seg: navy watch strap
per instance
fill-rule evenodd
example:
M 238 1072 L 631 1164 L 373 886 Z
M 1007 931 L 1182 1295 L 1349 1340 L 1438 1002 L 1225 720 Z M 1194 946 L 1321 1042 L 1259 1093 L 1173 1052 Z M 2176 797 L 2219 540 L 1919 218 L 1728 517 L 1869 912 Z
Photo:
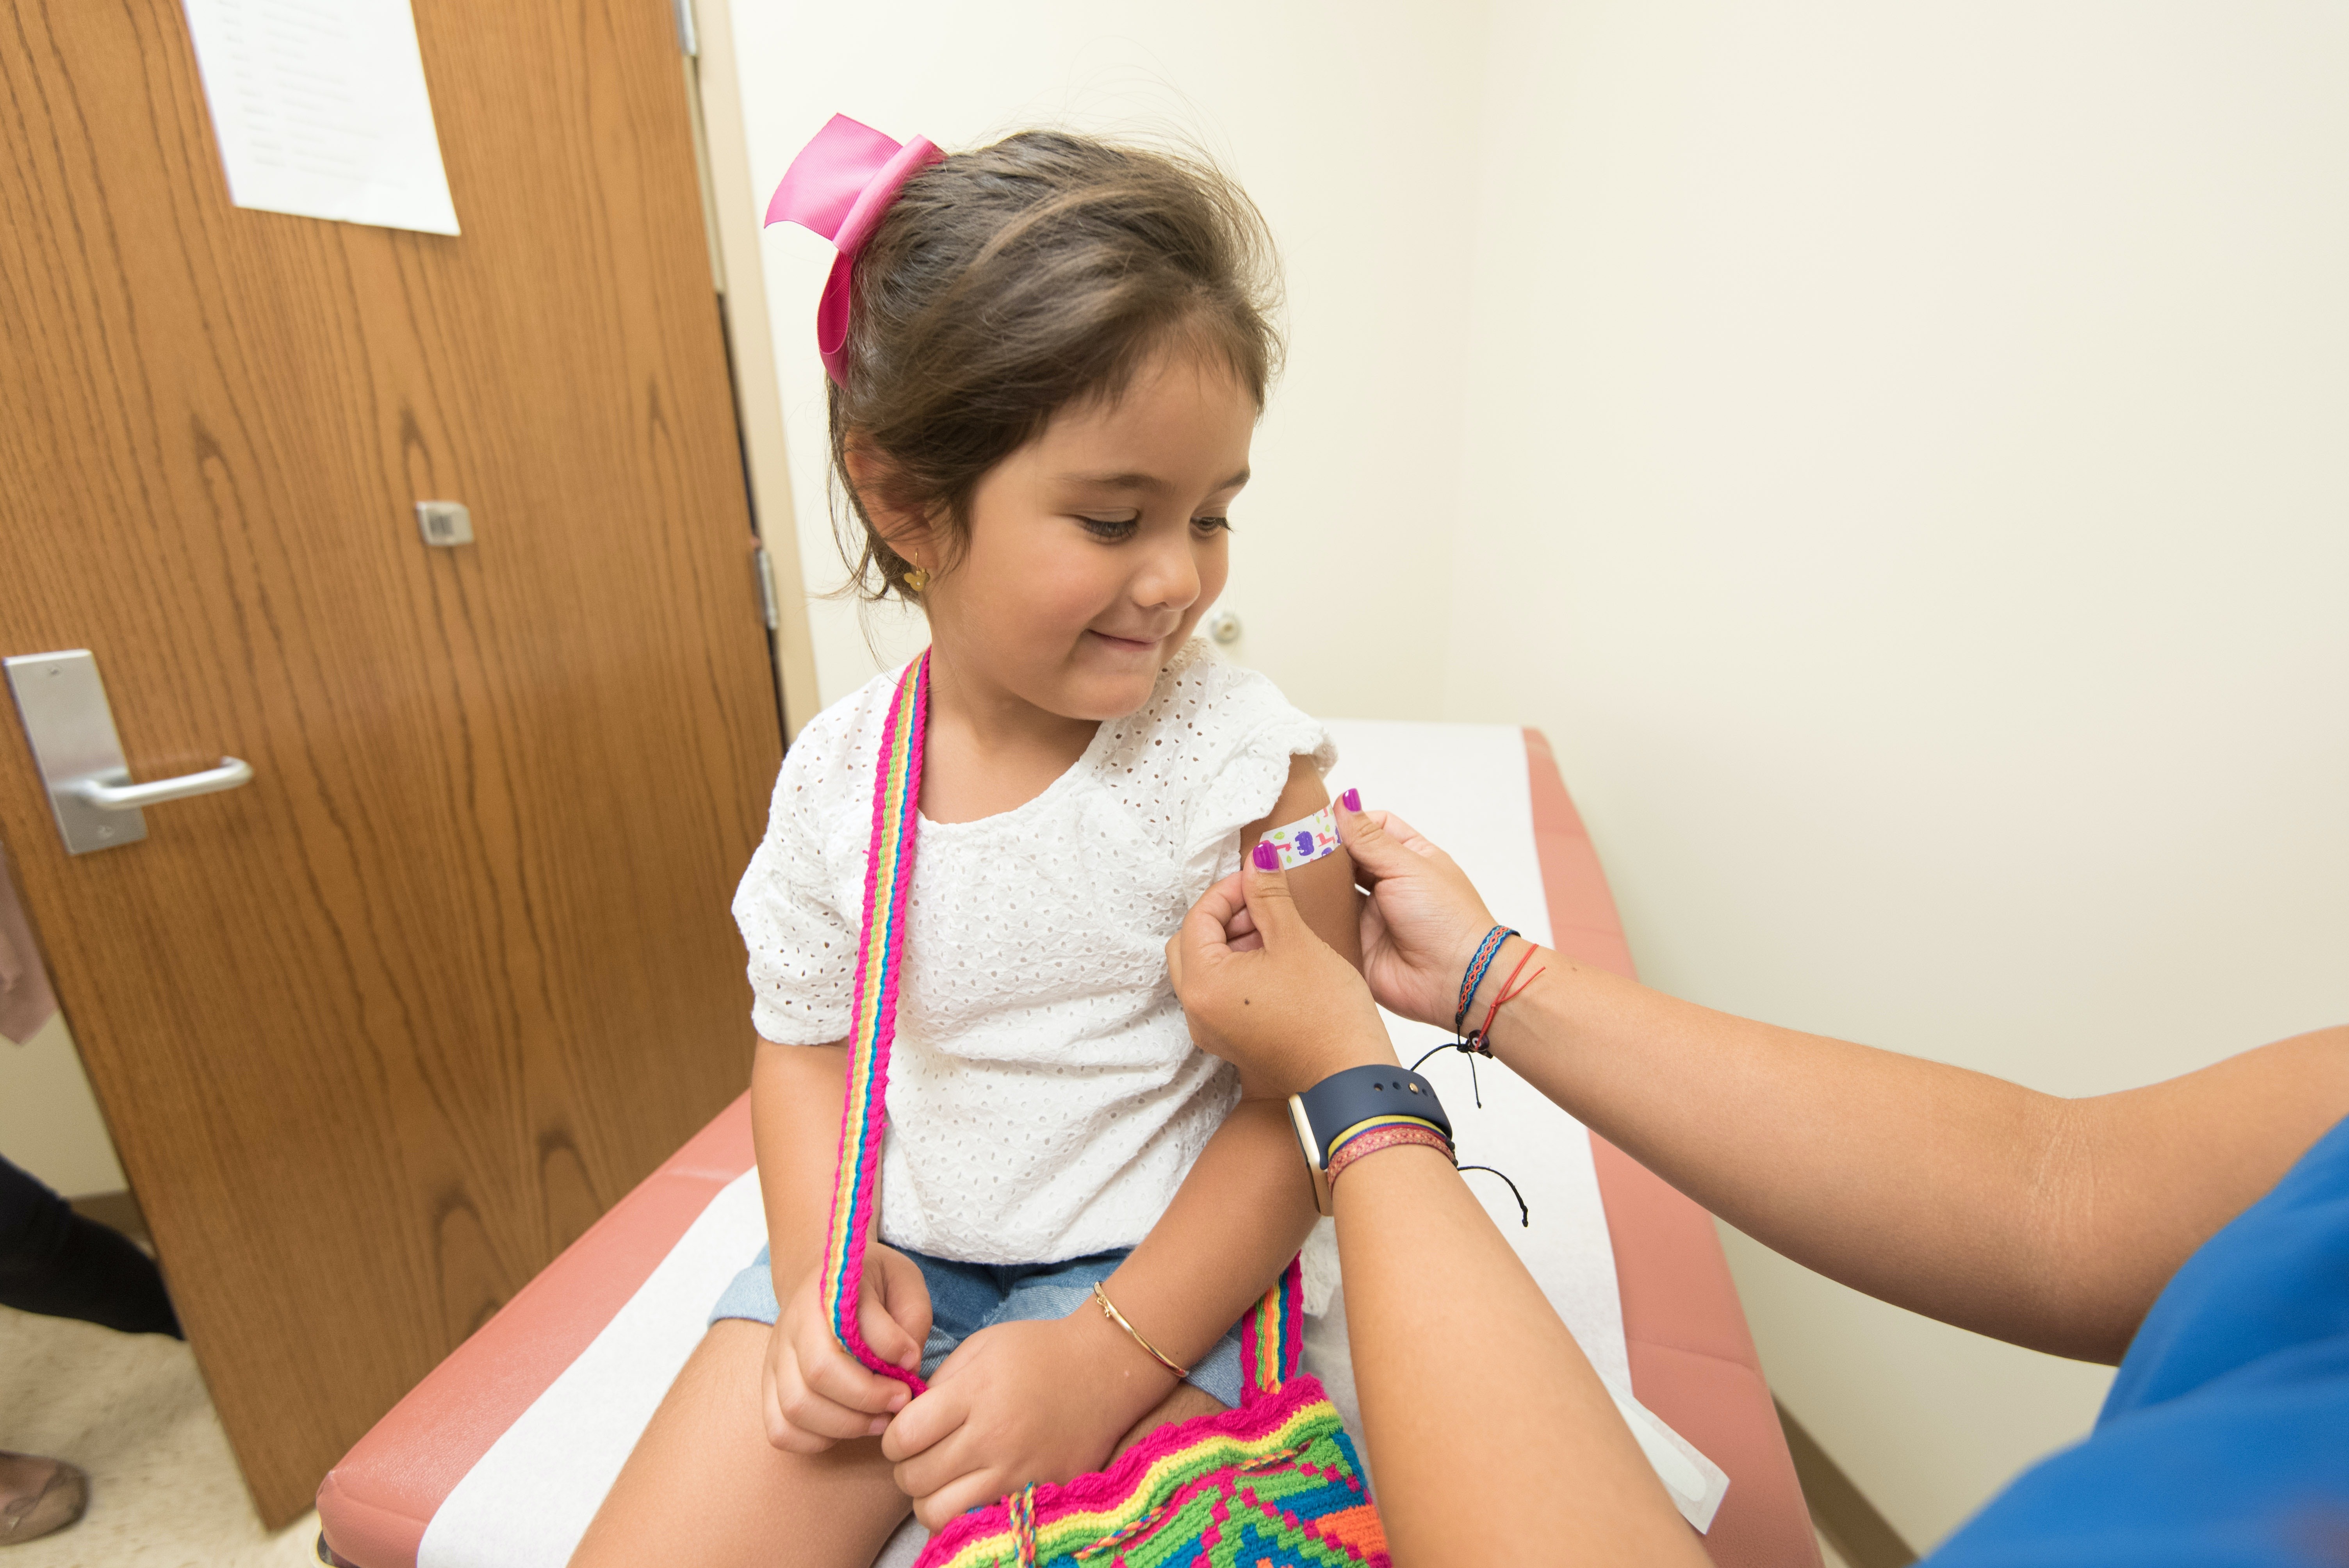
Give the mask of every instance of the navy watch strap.
M 1373 1118 L 1400 1115 L 1420 1119 L 1432 1124 L 1449 1140 L 1453 1136 L 1451 1125 L 1431 1084 L 1416 1073 L 1396 1066 L 1365 1066 L 1345 1069 L 1324 1079 L 1297 1097 L 1314 1136 L 1313 1160 L 1326 1170 L 1331 1141 L 1349 1128 Z

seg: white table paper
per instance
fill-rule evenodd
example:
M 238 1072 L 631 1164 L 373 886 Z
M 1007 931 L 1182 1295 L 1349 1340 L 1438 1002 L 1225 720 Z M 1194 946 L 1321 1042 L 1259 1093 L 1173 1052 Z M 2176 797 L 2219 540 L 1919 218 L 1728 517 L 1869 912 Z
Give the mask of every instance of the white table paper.
M 183 0 L 233 201 L 238 207 L 450 235 L 460 232 L 443 167 L 409 0 Z

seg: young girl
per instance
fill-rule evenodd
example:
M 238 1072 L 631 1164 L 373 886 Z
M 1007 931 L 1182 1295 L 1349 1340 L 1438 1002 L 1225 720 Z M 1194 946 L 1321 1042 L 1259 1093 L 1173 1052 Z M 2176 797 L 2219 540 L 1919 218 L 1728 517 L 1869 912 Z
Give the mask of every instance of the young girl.
M 875 1235 L 868 1250 L 858 1322 L 875 1352 L 931 1379 L 922 1398 L 857 1364 L 831 1335 L 814 1296 L 833 1185 L 880 734 L 898 673 L 890 671 L 812 720 L 792 747 L 737 904 L 755 994 L 754 1129 L 771 1245 L 735 1284 L 606 1500 L 574 1563 L 866 1566 L 910 1509 L 930 1528 L 1023 1485 L 1091 1470 L 1158 1424 L 1239 1402 L 1235 1324 L 1295 1253 L 1314 1218 L 1282 1102 L 1247 1097 L 1229 1068 L 1194 1049 L 1164 971 L 1164 946 L 1191 903 L 1268 829 L 1325 806 L 1326 734 L 1260 676 L 1216 664 L 1191 634 L 1226 582 L 1230 520 L 1278 346 L 1267 318 L 1270 251 L 1247 199 L 1204 167 L 1068 135 L 1033 132 L 936 162 L 836 119 L 785 180 L 783 215 L 836 228 L 843 258 L 823 316 L 834 459 L 862 532 L 857 581 L 919 605 L 931 631 L 931 696 Z M 1342 851 L 1296 873 L 1298 903 L 1326 940 L 1356 954 L 1352 879 Z M 827 137 L 869 150 L 873 178 L 804 196 Z

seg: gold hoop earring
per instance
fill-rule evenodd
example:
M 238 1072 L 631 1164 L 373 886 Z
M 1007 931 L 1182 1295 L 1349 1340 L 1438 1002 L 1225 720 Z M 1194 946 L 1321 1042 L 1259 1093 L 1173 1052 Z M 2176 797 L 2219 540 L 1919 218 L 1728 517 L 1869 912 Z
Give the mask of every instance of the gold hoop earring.
M 909 569 L 905 574 L 903 581 L 906 589 L 914 593 L 918 594 L 926 589 L 929 579 L 929 574 L 926 570 L 916 567 Z

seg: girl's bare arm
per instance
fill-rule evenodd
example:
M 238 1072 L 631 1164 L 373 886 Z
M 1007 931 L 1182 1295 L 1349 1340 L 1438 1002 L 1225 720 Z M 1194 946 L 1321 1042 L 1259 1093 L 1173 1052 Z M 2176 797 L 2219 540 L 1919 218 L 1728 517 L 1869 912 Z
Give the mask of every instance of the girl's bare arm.
M 1260 1085 L 1243 1068 L 1243 1099 L 1200 1155 L 1166 1212 L 1104 1286 L 1123 1312 L 1171 1357 L 1187 1365 L 1205 1353 L 1266 1290 L 1299 1247 L 1317 1217 L 1281 1090 Z M 1300 915 L 1322 940 L 1359 967 L 1359 903 L 1350 861 L 1343 850 L 1289 873 L 1288 882 Z M 1329 804 L 1329 795 L 1309 758 L 1294 758 L 1289 780 L 1273 811 L 1240 834 L 1244 857 L 1268 830 L 1297 821 Z
M 784 1046 L 761 1040 L 751 1071 L 753 1134 L 771 1253 L 771 1275 L 779 1309 L 761 1374 L 761 1408 L 771 1442 L 792 1452 L 817 1454 L 841 1439 L 875 1435 L 908 1399 L 903 1384 L 868 1370 L 839 1346 L 817 1300 L 816 1277 L 826 1239 L 845 1091 L 846 1046 Z M 916 1364 L 931 1320 L 927 1294 L 916 1264 L 875 1241 L 869 1243 L 856 1315 L 866 1344 L 881 1356 L 908 1368 Z
M 846 1044 L 814 1047 L 784 1046 L 763 1040 L 758 1044 L 752 1072 L 753 1135 L 777 1299 L 785 1300 L 819 1261 L 826 1231 L 844 1095 Z

